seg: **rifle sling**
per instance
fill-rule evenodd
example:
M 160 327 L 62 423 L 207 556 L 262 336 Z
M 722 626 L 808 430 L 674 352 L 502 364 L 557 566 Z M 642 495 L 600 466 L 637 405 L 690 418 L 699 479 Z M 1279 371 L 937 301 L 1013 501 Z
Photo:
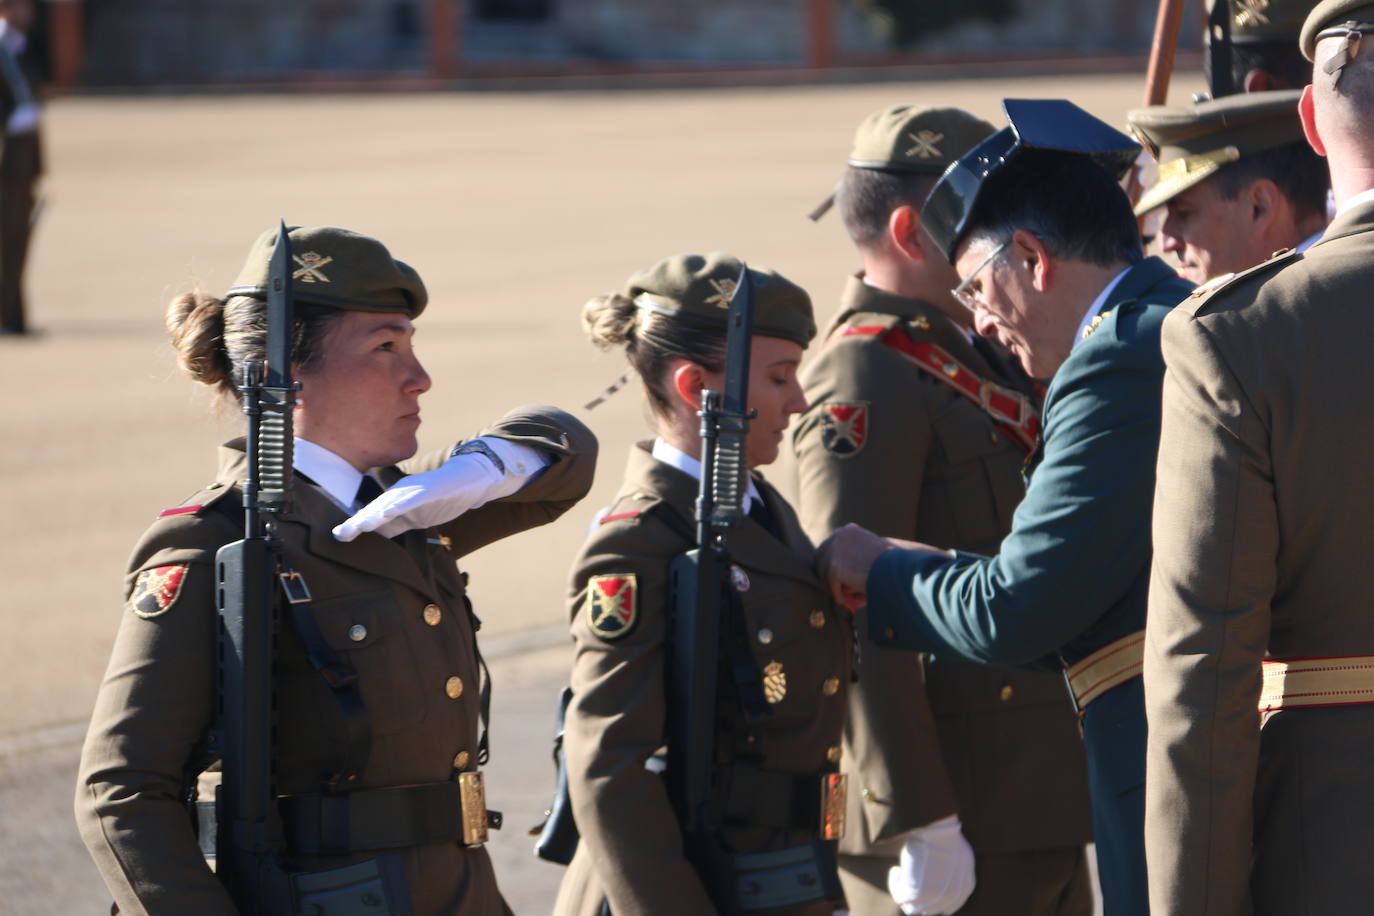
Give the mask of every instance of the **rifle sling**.
M 358 778 L 367 765 L 371 749 L 370 719 L 358 685 L 358 672 L 343 660 L 329 644 L 321 632 L 313 614 L 308 589 L 290 590 L 285 584 L 287 574 L 292 575 L 303 584 L 299 576 L 288 571 L 283 574 L 283 588 L 292 623 L 305 648 L 309 661 L 330 689 L 344 724 L 345 736 L 343 757 L 335 773 L 326 782 L 330 788 L 339 788 Z

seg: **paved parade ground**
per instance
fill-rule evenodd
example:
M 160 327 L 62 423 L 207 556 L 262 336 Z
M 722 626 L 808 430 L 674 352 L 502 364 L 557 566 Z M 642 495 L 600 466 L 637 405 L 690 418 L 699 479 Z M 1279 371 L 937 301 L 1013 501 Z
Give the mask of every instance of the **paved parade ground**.
M 526 832 L 552 785 L 548 741 L 552 710 L 567 661 L 564 588 L 569 563 L 593 513 L 616 489 L 629 444 L 647 431 L 646 410 L 632 388 L 587 416 L 581 406 L 624 370 L 618 358 L 594 352 L 579 331 L 579 305 L 662 256 L 679 251 L 727 250 L 780 271 L 810 290 L 823 320 L 856 263 L 836 214 L 815 225 L 804 217 L 837 181 L 854 127 L 867 112 L 898 101 L 961 106 L 1001 124 L 1000 96 L 1067 97 L 1115 125 L 1141 98 L 1140 76 L 1081 76 L 785 88 L 656 91 L 67 98 L 50 105 L 45 125 L 49 169 L 28 281 L 32 339 L 0 339 L 0 512 L 0 625 L 0 909 L 28 914 L 103 912 L 108 898 L 76 835 L 68 803 L 79 743 L 121 609 L 121 579 L 128 550 L 152 518 L 213 478 L 215 444 L 239 431 L 233 409 L 214 417 L 208 396 L 179 374 L 161 324 L 170 296 L 196 285 L 218 295 L 235 276 L 252 238 L 276 222 L 341 225 L 378 237 L 424 276 L 432 301 L 417 323 L 419 352 L 435 382 L 423 401 L 422 448 L 450 443 L 521 403 L 547 401 L 577 411 L 602 439 L 601 463 L 593 495 L 557 524 L 507 540 L 464 560 L 497 681 L 489 796 L 508 821 L 492 844 L 501 883 L 517 913 L 547 913 L 561 870 L 533 860 Z M 1190 72 L 1176 81 L 1171 98 L 1181 103 L 1202 83 Z

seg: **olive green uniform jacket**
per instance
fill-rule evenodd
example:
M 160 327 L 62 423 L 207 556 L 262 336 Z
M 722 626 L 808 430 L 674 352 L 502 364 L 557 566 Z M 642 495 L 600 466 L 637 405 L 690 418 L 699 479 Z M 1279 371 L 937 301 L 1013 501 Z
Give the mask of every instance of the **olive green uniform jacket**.
M 319 489 L 298 480 L 294 507 L 279 522 L 286 561 L 305 578 L 314 598 L 311 611 L 326 640 L 356 669 L 372 732 L 370 758 L 356 785 L 359 789 L 441 782 L 478 767 L 480 674 L 474 630 L 455 560 L 506 535 L 553 521 L 589 490 L 596 457 L 596 440 L 581 422 L 555 408 L 535 407 L 514 410 L 484 432 L 551 453 L 555 462 L 521 490 L 434 529 L 411 531 L 394 541 L 369 532 L 346 544 L 335 540 L 330 530 L 348 516 Z M 237 504 L 245 465 L 241 440 L 222 447 L 217 481 L 156 521 L 136 546 L 129 565 L 129 589 L 141 571 L 176 564 L 185 565 L 179 595 L 160 612 L 145 617 L 126 604 L 84 746 L 74 807 L 81 833 L 123 914 L 231 914 L 237 910 L 202 858 L 182 799 L 195 747 L 211 724 L 214 701 L 216 617 L 212 565 L 217 547 L 242 537 L 241 514 L 215 504 Z M 344 729 L 336 702 L 289 626 L 282 635 L 276 672 L 278 723 L 275 757 L 278 793 L 316 793 L 342 757 Z M 485 850 L 444 843 L 401 849 L 416 916 L 493 916 L 507 912 Z M 320 871 L 373 857 L 365 851 L 348 856 L 295 857 L 286 863 L 291 870 Z M 447 451 L 377 471 L 383 483 L 440 465 Z
M 1313 248 L 1254 268 L 1211 293 L 1185 301 L 1163 324 L 1163 351 L 1167 366 L 1154 524 L 1155 557 L 1149 600 L 1144 677 L 1148 723 L 1146 834 L 1152 914 L 1365 914 L 1374 904 L 1374 874 L 1369 861 L 1374 839 L 1374 705 L 1282 709 L 1261 722 L 1257 713 L 1261 659 L 1374 655 L 1374 580 L 1369 571 L 1374 536 L 1374 488 L 1365 402 L 1373 387 L 1374 204 L 1365 202 L 1338 216 Z
M 853 277 L 820 351 L 803 373 L 809 408 L 793 429 L 799 476 L 799 514 L 808 533 L 818 541 L 840 525 L 855 522 L 880 534 L 981 553 L 995 552 L 1023 495 L 1023 450 L 999 432 L 989 414 L 872 333 L 844 335 L 846 328 L 897 328 L 913 341 L 934 343 L 979 377 L 1015 389 L 1022 377 L 982 340 L 976 348 L 954 323 L 931 305 L 881 291 Z M 850 855 L 896 855 L 887 841 L 958 810 L 967 837 L 979 857 L 1077 846 L 1092 841 L 1083 751 L 1063 678 L 1055 674 L 979 665 L 945 654 L 927 658 L 923 669 L 917 653 L 881 650 L 866 640 L 867 623 L 860 619 L 860 679 L 851 695 L 843 768 L 851 777 L 849 834 L 840 849 Z M 834 405 L 861 405 L 867 414 L 863 440 L 853 452 L 826 445 Z M 1027 912 L 1025 884 L 980 885 L 969 912 Z M 1065 872 L 1032 868 L 1031 884 L 1064 884 Z M 889 898 L 883 912 L 897 912 Z
M 595 916 L 606 898 L 614 916 L 705 916 L 716 911 L 684 855 L 677 821 L 661 777 L 644 766 L 665 743 L 665 640 L 669 561 L 694 545 L 662 518 L 670 510 L 690 524 L 698 485 L 690 475 L 656 460 L 643 443 L 632 449 L 623 487 L 574 563 L 570 625 L 576 648 L 564 737 L 570 796 L 581 838 L 553 911 L 560 916 Z M 839 753 L 846 692 L 852 674 L 853 634 L 845 616 L 835 610 L 812 568 L 813 550 L 790 508 L 771 486 L 755 475 L 755 484 L 784 534 L 781 541 L 749 517 L 729 535 L 729 549 L 743 576 L 736 576 L 755 660 L 764 672 L 765 690 L 783 688 L 773 716 L 752 728 L 732 753 L 764 769 L 794 773 L 832 772 Z M 622 634 L 608 640 L 594 632 L 588 591 L 595 576 L 634 577 L 633 617 Z M 758 852 L 800 845 L 816 838 L 817 830 L 727 826 L 722 837 L 737 852 Z M 788 914 L 829 914 L 839 900 L 789 908 Z M 731 808 L 746 800 L 731 798 Z

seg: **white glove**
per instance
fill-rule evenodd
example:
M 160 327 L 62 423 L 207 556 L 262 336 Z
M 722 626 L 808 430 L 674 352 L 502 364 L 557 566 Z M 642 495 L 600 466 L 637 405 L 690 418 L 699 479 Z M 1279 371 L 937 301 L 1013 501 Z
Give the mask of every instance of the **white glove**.
M 346 521 L 332 529 L 337 540 L 348 542 L 365 532 L 373 531 L 385 537 L 392 537 L 414 528 L 426 528 L 449 522 L 469 511 L 517 491 L 552 462 L 551 458 L 538 449 L 492 437 L 483 437 L 460 445 L 443 465 L 431 471 L 404 477 Z
M 889 893 L 907 916 L 934 916 L 953 913 L 963 906 L 975 888 L 974 853 L 961 833 L 961 824 L 957 815 L 951 816 L 909 832 L 899 856 L 899 864 L 890 869 L 888 877 Z

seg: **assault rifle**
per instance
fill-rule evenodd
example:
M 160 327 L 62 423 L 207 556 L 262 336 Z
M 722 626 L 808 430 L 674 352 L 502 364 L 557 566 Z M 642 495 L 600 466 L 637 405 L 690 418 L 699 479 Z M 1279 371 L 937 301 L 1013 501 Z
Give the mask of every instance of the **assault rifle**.
M 221 758 L 222 782 L 216 799 L 215 860 L 217 875 L 243 913 L 289 913 L 292 899 L 289 877 L 282 868 L 282 831 L 275 807 L 272 735 L 274 723 L 273 664 L 280 625 L 278 587 L 308 597 L 301 579 L 285 569 L 276 529 L 278 517 L 290 506 L 293 475 L 293 411 L 297 387 L 292 378 L 292 263 L 290 242 L 283 222 L 270 262 L 267 296 L 266 360 L 246 363 L 239 387 L 247 419 L 247 477 L 243 486 L 244 538 L 221 547 L 216 554 L 218 626 L 218 707 L 211 745 Z
M 703 390 L 701 408 L 701 479 L 695 510 L 697 548 L 678 556 L 670 566 L 669 585 L 671 600 L 667 693 L 667 788 L 683 831 L 685 852 L 721 913 L 736 912 L 734 879 L 722 856 L 717 831 L 720 825 L 717 746 L 718 688 L 723 680 L 720 671 L 731 655 L 725 649 L 730 623 L 722 620 L 731 597 L 727 594 L 731 562 L 726 535 L 744 519 L 743 502 L 747 486 L 746 439 L 751 415 L 747 403 L 753 312 L 752 282 L 746 265 L 741 271 L 728 307 L 724 391 Z

